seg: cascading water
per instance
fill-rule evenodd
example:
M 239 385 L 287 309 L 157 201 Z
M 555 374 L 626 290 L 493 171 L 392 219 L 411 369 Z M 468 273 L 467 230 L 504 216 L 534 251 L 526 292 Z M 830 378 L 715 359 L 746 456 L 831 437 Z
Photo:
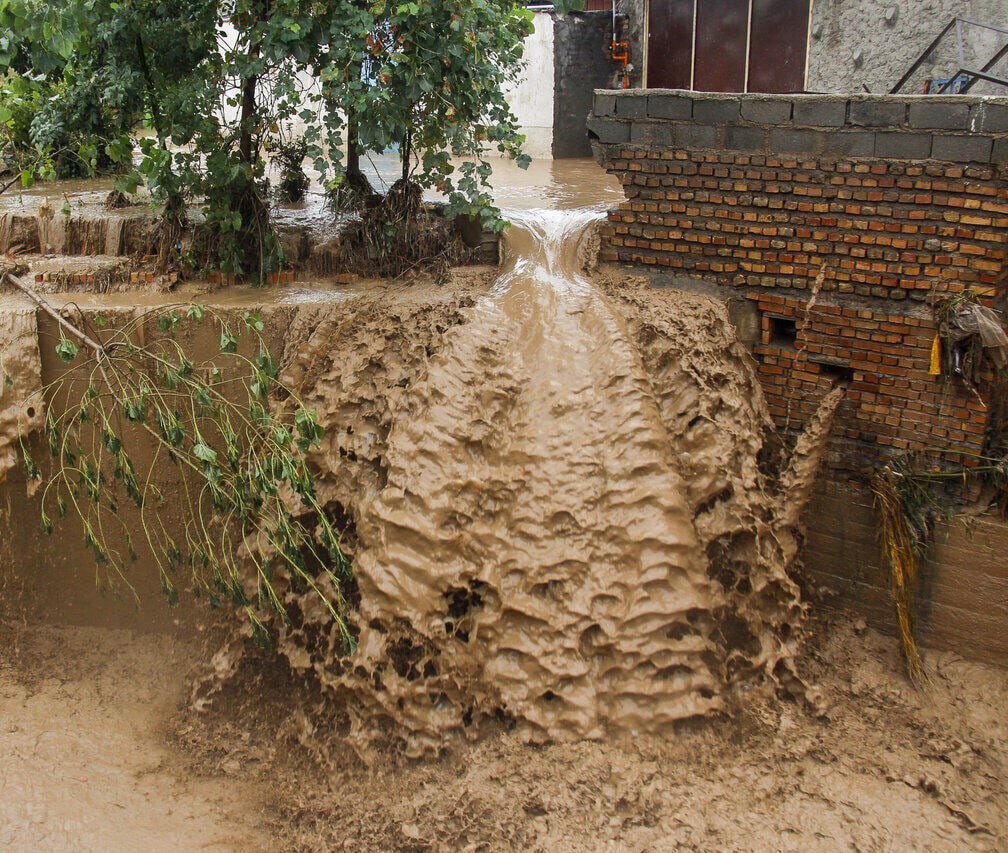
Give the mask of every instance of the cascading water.
M 328 372 L 313 367 L 323 346 L 332 349 L 333 328 L 315 334 L 287 366 L 334 436 L 313 462 L 320 473 L 320 495 L 337 495 L 356 521 L 355 577 L 359 588 L 359 649 L 343 660 L 324 632 L 325 612 L 300 598 L 304 624 L 281 628 L 280 649 L 296 670 L 312 673 L 363 743 L 393 735 L 412 754 L 438 749 L 450 734 L 479 732 L 484 723 L 506 719 L 534 741 L 664 730 L 675 721 L 723 707 L 726 682 L 744 667 L 786 677 L 802 605 L 785 568 L 794 555 L 793 536 L 772 520 L 782 507 L 766 494 L 756 463 L 761 430 L 767 422 L 762 397 L 719 306 L 691 307 L 681 330 L 642 324 L 631 300 L 618 304 L 583 275 L 585 237 L 603 212 L 593 209 L 513 211 L 506 239 L 506 264 L 496 283 L 446 331 L 419 375 L 394 383 L 409 389 L 384 428 L 371 425 L 348 404 L 348 390 L 357 395 L 364 364 L 330 355 Z M 365 500 L 340 481 L 341 473 L 359 454 L 339 444 L 349 435 L 377 461 Z M 840 393 L 827 400 L 792 493 L 803 496 Z M 708 365 L 691 365 L 675 346 L 697 340 Z M 382 354 L 366 363 L 373 373 Z
M 357 698 L 385 714 L 409 718 L 408 729 L 434 740 L 471 718 L 503 713 L 542 736 L 599 736 L 611 727 L 633 730 L 704 712 L 717 705 L 718 682 L 702 658 L 711 648 L 700 626 L 712 604 L 711 589 L 655 403 L 624 322 L 577 272 L 577 240 L 596 212 L 533 211 L 514 216 L 507 242 L 508 267 L 490 293 L 476 305 L 471 321 L 457 328 L 413 394 L 410 416 L 401 419 L 388 438 L 388 485 L 364 511 L 358 566 L 363 629 L 359 664 L 373 671 L 405 644 L 412 659 L 406 672 L 382 671 L 382 689 Z

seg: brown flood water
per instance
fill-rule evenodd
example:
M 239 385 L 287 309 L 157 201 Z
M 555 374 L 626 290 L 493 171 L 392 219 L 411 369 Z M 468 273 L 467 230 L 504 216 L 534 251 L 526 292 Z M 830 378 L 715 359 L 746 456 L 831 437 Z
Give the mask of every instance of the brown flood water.
M 260 789 L 192 775 L 165 739 L 170 718 L 185 692 L 185 674 L 199 648 L 184 632 L 177 636 L 68 625 L 60 627 L 30 627 L 3 637 L 15 637 L 0 664 L 0 748 L 6 759 L 0 787 L 0 846 L 11 850 L 64 849 L 119 850 L 139 845 L 154 850 L 185 848 L 246 849 L 266 844 L 258 830 Z M 619 189 L 590 162 L 557 166 L 540 163 L 527 172 L 504 168 L 502 199 L 517 206 L 539 199 L 540 204 L 574 205 L 617 197 Z M 101 205 L 111 185 L 106 182 L 70 182 L 41 187 L 4 199 L 4 210 L 32 210 L 44 202 L 58 207 L 66 198 L 78 216 L 109 217 Z M 312 285 L 219 293 L 211 298 L 224 307 L 333 304 L 356 295 L 350 290 Z M 50 296 L 53 302 L 71 301 L 85 309 L 148 307 L 164 303 L 164 295 L 139 292 L 123 294 L 61 293 Z M 37 382 L 37 350 L 25 334 L 25 316 L 19 313 L 14 327 L 19 344 L 5 362 L 21 378 Z M 85 610 L 107 610 L 115 623 L 115 610 L 129 604 L 103 601 L 96 596 Z M 170 299 L 206 298 L 188 286 Z M 4 607 L 0 616 L 11 616 L 12 607 Z M 60 595 L 59 580 L 49 590 Z M 297 216 L 313 215 L 309 206 Z
M 493 192 L 496 205 L 507 208 L 539 207 L 563 209 L 607 203 L 613 205 L 624 198 L 618 181 L 606 173 L 590 158 L 564 160 L 534 160 L 527 169 L 521 169 L 509 160 L 494 161 Z M 139 205 L 109 210 L 103 205 L 115 182 L 113 177 L 38 183 L 27 189 L 16 187 L 0 197 L 0 213 L 36 213 L 40 205 L 47 203 L 57 217 L 65 201 L 70 205 L 72 216 L 114 218 L 128 216 L 144 210 L 145 196 L 142 189 L 138 196 Z M 320 185 L 309 168 L 308 173 L 311 182 L 305 202 L 275 208 L 275 215 L 282 224 L 324 224 L 330 217 Z M 377 155 L 365 162 L 364 169 L 373 185 L 380 191 L 385 191 L 400 177 L 398 161 L 392 155 Z M 432 201 L 444 200 L 436 191 L 428 191 L 426 198 Z
M 669 731 L 675 721 L 719 710 L 735 674 L 761 672 L 803 695 L 791 665 L 803 607 L 787 569 L 795 555 L 794 529 L 843 390 L 829 394 L 787 473 L 787 496 L 778 498 L 755 464 L 769 419 L 751 367 L 733 344 L 733 330 L 713 305 L 677 316 L 675 345 L 702 362 L 648 361 L 641 349 L 640 323 L 661 322 L 644 303 L 633 321 L 584 273 L 605 205 L 578 206 L 591 192 L 558 193 L 559 208 L 510 208 L 503 269 L 491 288 L 444 333 L 436 353 L 423 363 L 386 435 L 356 423 L 354 434 L 368 438 L 381 470 L 378 490 L 348 488 L 358 541 L 354 567 L 360 598 L 360 650 L 346 666 L 332 653 L 305 650 L 305 633 L 286 633 L 279 646 L 294 667 L 317 679 L 346 713 L 361 749 L 392 736 L 408 754 L 437 753 L 455 734 L 473 735 L 502 717 L 534 741 Z M 373 338 L 365 331 L 334 346 L 332 332 L 288 347 L 286 361 L 347 365 L 299 383 L 332 435 L 344 435 L 341 383 L 368 350 L 388 361 L 386 331 Z M 340 457 L 323 453 L 313 460 L 323 483 L 349 477 Z M 739 576 L 737 589 L 727 590 L 711 579 L 727 573 Z M 302 600 L 306 623 L 320 612 Z M 324 620 L 311 626 L 310 637 L 326 631 Z
M 350 668 L 333 653 L 324 612 L 289 591 L 303 621 L 280 627 L 279 651 L 297 678 L 321 691 L 335 737 L 378 764 L 375 771 L 352 770 L 320 799 L 296 771 L 283 786 L 235 757 L 218 765 L 225 776 L 200 777 L 167 741 L 198 645 L 187 635 L 172 637 L 103 629 L 42 627 L 16 633 L 18 654 L 0 660 L 0 751 L 6 758 L 0 789 L 0 846 L 11 849 L 252 849 L 271 845 L 260 828 L 264 803 L 274 801 L 285 815 L 309 808 L 316 828 L 299 839 L 306 847 L 553 847 L 575 838 L 585 849 L 652 849 L 664 842 L 781 848 L 776 812 L 764 802 L 777 773 L 808 773 L 794 790 L 794 815 L 780 816 L 794 837 L 824 848 L 816 811 L 832 798 L 861 797 L 822 827 L 841 845 L 879 842 L 889 814 L 868 801 L 899 802 L 902 837 L 919 840 L 918 824 L 934 820 L 940 841 L 962 840 L 991 812 L 985 801 L 968 815 L 899 780 L 895 798 L 857 759 L 822 774 L 816 718 L 799 709 L 822 706 L 795 673 L 805 607 L 788 572 L 798 551 L 797 523 L 843 390 L 831 392 L 779 476 L 769 476 L 756 463 L 771 430 L 759 385 L 721 306 L 694 297 L 650 291 L 624 277 L 590 272 L 595 223 L 623 194 L 589 160 L 498 169 L 498 200 L 511 218 L 502 270 L 489 289 L 416 286 L 344 293 L 312 285 L 255 292 L 253 300 L 286 303 L 284 375 L 320 413 L 327 439 L 315 457 L 321 499 L 339 501 L 355 522 L 354 567 L 360 593 L 360 648 Z M 286 724 L 302 724 L 311 709 L 291 707 L 239 664 L 248 647 L 240 630 L 213 661 L 217 676 L 204 701 L 233 696 L 214 710 L 236 757 L 250 736 L 233 695 L 279 704 Z M 764 715 L 800 734 L 740 757 L 731 719 L 709 737 L 710 766 L 662 753 L 662 743 L 679 743 L 678 721 L 717 710 Z M 770 683 L 805 705 L 747 711 L 744 685 Z M 478 739 L 460 767 L 430 759 Z M 404 773 L 382 750 L 392 743 L 396 753 L 428 759 Z M 708 804 L 738 801 L 726 818 Z M 844 780 L 857 780 L 861 794 L 846 794 Z M 738 833 L 738 819 L 759 834 Z M 269 792 L 247 778 L 269 779 Z M 529 752 L 528 741 L 554 746 Z
M 417 417 L 401 419 L 388 438 L 388 486 L 362 512 L 362 549 L 358 563 L 364 629 L 358 666 L 380 671 L 404 638 L 393 626 L 404 620 L 434 648 L 424 658 L 438 674 L 428 677 L 384 678 L 378 701 L 416 740 L 436 749 L 445 734 L 501 710 L 528 725 L 534 738 L 599 737 L 609 730 L 656 730 L 676 718 L 701 714 L 716 706 L 717 680 L 701 658 L 712 646 L 691 623 L 707 616 L 714 601 L 660 415 L 624 321 L 580 273 L 579 238 L 602 211 L 580 208 L 566 211 L 534 209 L 511 212 L 506 269 L 464 325 L 457 327 L 415 391 Z M 353 703 L 371 704 L 373 690 L 358 684 Z M 453 596 L 461 603 L 447 616 L 445 602 Z M 434 692 L 442 696 L 434 710 L 426 698 Z

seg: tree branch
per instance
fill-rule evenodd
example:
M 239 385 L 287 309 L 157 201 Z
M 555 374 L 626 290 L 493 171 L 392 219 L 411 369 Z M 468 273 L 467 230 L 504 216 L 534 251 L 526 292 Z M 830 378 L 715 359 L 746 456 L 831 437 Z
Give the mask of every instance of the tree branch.
M 47 314 L 55 320 L 63 328 L 95 352 L 99 359 L 107 355 L 106 348 L 67 320 L 46 300 L 38 293 L 24 280 L 11 272 L 7 272 L 6 277 L 15 287 L 30 298 Z

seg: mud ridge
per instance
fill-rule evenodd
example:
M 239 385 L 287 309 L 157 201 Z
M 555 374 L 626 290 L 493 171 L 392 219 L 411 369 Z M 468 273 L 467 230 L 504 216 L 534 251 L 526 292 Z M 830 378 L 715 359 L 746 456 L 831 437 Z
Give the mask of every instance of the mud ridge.
M 738 679 L 764 674 L 790 692 L 805 693 L 792 665 L 805 609 L 789 571 L 798 548 L 797 519 L 841 390 L 828 397 L 779 494 L 759 461 L 772 429 L 755 375 L 720 305 L 692 295 L 661 296 L 627 285 L 604 289 L 584 275 L 596 210 L 517 213 L 507 237 L 508 262 L 492 289 L 472 302 L 429 308 L 398 304 L 377 324 L 348 310 L 303 316 L 290 335 L 286 377 L 324 417 L 327 443 L 314 460 L 326 505 L 346 519 L 357 586 L 359 649 L 346 658 L 322 608 L 291 591 L 292 625 L 278 625 L 280 650 L 293 669 L 317 681 L 343 731 L 362 751 L 391 742 L 411 756 L 437 751 L 455 735 L 472 737 L 502 724 L 534 742 L 666 731 L 677 721 L 723 709 Z M 217 682 L 234 670 L 245 640 L 239 635 L 214 661 Z

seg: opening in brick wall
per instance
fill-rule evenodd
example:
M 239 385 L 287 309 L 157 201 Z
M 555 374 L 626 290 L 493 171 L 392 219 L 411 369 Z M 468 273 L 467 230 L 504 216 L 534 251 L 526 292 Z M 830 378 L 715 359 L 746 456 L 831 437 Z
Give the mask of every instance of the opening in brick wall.
M 817 364 L 819 375 L 834 384 L 851 382 L 853 378 L 853 369 L 848 365 L 842 363 L 829 361 L 821 361 L 814 358 L 809 358 L 810 362 Z
M 770 316 L 770 338 L 769 343 L 777 346 L 793 348 L 797 348 L 797 324 L 796 320 Z

